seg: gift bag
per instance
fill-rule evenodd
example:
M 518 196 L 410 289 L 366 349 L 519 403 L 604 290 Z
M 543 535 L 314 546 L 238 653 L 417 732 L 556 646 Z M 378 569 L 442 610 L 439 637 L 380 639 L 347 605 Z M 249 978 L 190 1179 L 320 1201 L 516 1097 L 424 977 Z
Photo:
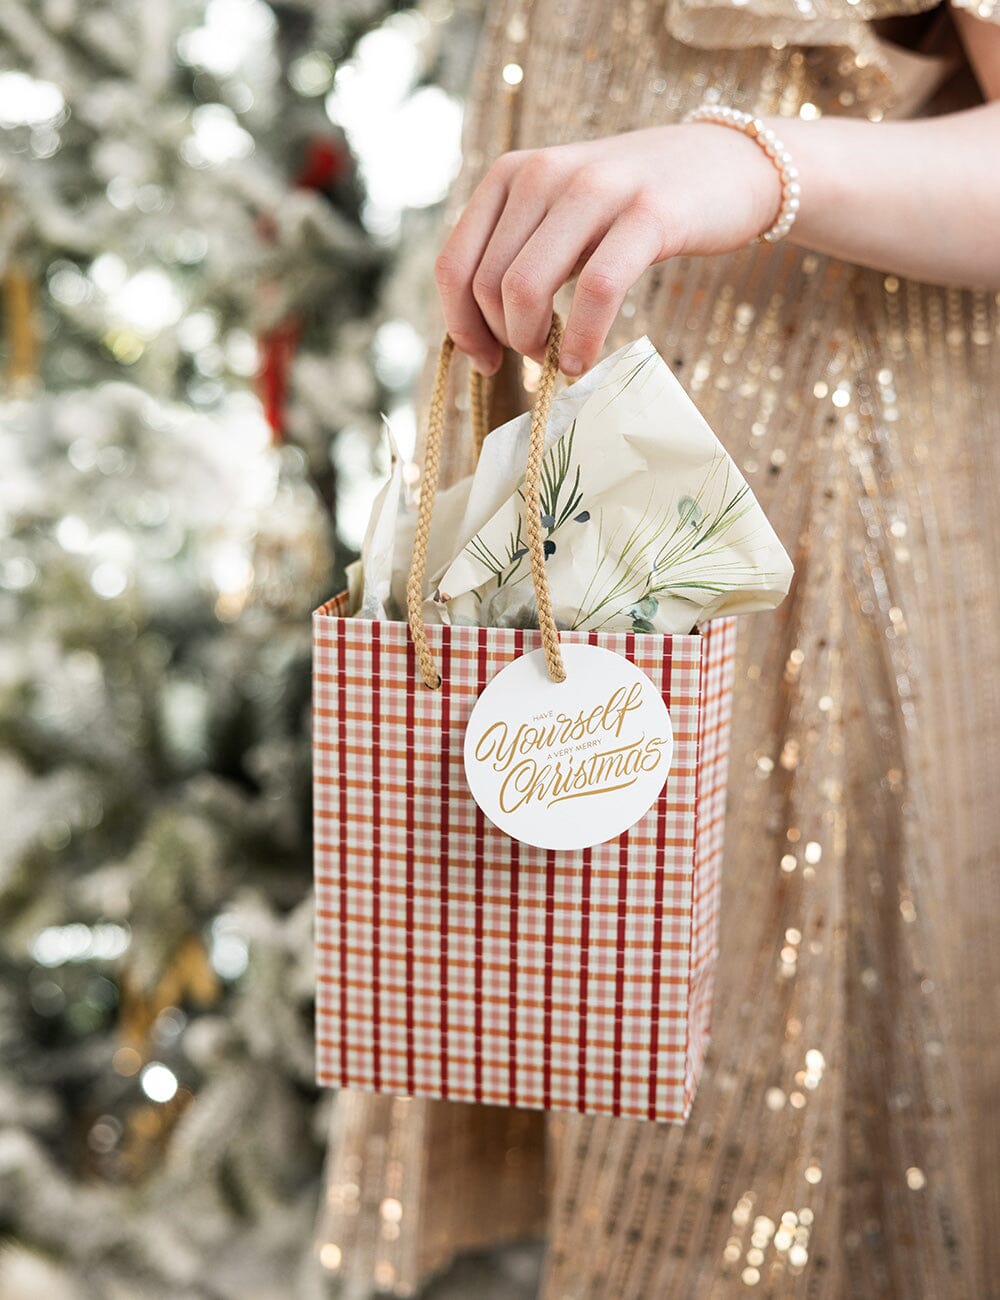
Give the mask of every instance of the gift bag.
M 688 635 L 561 630 L 552 618 L 538 518 L 545 424 L 555 376 L 559 338 L 552 339 L 533 414 L 524 497 L 524 521 L 539 628 L 429 624 L 422 621 L 423 564 L 436 484 L 449 347 L 443 348 L 430 424 L 405 622 L 352 617 L 346 592 L 314 612 L 314 771 L 318 1083 L 388 1093 L 682 1123 L 689 1115 L 709 1037 L 717 943 L 735 619 L 716 617 Z M 580 690 L 579 646 L 611 651 L 622 672 L 640 678 L 670 721 L 625 735 L 625 694 L 568 714 L 538 708 L 516 683 L 502 705 L 512 719 L 469 729 L 473 711 L 499 673 L 522 659 L 538 690 L 562 680 Z M 563 836 L 613 808 L 646 756 L 661 757 L 661 732 L 670 732 L 665 778 L 645 812 L 609 839 L 572 848 L 548 847 L 544 832 L 509 833 L 488 816 L 470 788 L 468 746 L 506 770 L 508 812 L 563 816 Z

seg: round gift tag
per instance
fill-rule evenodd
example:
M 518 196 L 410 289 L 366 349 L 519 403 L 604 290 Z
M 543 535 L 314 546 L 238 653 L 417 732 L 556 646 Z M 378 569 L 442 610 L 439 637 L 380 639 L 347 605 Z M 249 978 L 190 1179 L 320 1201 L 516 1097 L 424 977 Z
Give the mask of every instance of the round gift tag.
M 669 713 L 657 688 L 646 674 L 622 656 L 594 645 L 563 643 L 562 652 L 567 678 L 558 683 L 551 681 L 542 649 L 522 656 L 505 666 L 488 684 L 474 706 L 465 735 L 464 756 L 467 779 L 476 803 L 495 825 L 517 840 L 546 849 L 581 849 L 612 839 L 636 823 L 649 810 L 665 784 L 672 757 L 673 739 Z

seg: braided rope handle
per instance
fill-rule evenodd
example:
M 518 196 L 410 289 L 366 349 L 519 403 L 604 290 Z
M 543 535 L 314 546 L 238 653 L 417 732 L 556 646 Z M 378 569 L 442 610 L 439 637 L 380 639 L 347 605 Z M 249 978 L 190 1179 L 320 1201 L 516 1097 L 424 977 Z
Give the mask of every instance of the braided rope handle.
M 524 490 L 527 543 L 543 647 L 550 678 L 561 683 L 566 677 L 545 569 L 544 539 L 542 533 L 540 495 L 545 432 L 556 383 L 562 328 L 561 318 L 554 314 L 546 346 L 546 353 L 532 413 Z M 440 458 L 444 427 L 448 376 L 455 342 L 446 333 L 440 349 L 430 405 L 412 558 L 406 589 L 408 622 L 423 682 L 430 689 L 438 689 L 442 681 L 429 646 L 422 614 L 423 590 L 431 520 L 440 471 Z M 477 458 L 488 429 L 488 380 L 473 369 L 470 384 L 473 428 Z

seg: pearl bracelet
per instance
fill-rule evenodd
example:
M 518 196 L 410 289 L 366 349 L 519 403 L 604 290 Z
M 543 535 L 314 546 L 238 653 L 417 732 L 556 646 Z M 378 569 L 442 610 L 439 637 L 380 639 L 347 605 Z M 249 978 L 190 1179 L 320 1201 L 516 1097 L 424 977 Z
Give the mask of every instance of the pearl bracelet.
M 800 192 L 799 174 L 790 154 L 776 135 L 760 118 L 749 113 L 726 106 L 711 104 L 702 104 L 684 116 L 683 122 L 707 122 L 731 127 L 741 131 L 754 140 L 765 152 L 779 172 L 782 190 L 782 200 L 776 219 L 770 228 L 758 235 L 756 239 L 774 243 L 788 234 L 798 212 L 800 204 Z

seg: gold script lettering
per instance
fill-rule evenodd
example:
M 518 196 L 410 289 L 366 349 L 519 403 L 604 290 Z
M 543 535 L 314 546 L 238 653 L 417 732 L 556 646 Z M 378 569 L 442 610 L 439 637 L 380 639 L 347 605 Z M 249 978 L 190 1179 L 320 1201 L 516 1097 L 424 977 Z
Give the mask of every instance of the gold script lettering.
M 511 813 L 534 801 L 548 807 L 569 799 L 605 794 L 627 788 L 637 781 L 639 773 L 654 771 L 663 759 L 662 747 L 668 743 L 665 737 L 642 738 L 620 747 L 588 754 L 575 763 L 573 758 L 540 765 L 530 756 L 511 766 L 507 771 L 499 791 L 499 806 L 504 813 Z
M 642 686 L 637 681 L 628 686 L 616 688 L 607 700 L 586 712 L 582 710 L 574 717 L 564 714 L 558 714 L 553 722 L 540 725 L 522 723 L 511 736 L 509 723 L 501 719 L 490 725 L 475 744 L 474 755 L 479 762 L 491 762 L 494 770 L 499 773 L 507 771 L 518 757 L 549 751 L 559 745 L 581 741 L 592 735 L 606 733 L 620 739 L 628 715 L 641 708 Z

